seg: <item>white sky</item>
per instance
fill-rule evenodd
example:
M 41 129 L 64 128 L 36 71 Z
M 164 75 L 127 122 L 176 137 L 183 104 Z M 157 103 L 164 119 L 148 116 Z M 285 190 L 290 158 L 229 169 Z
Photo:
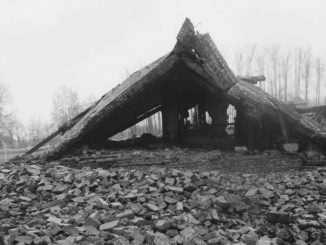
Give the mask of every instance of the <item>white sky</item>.
M 247 0 L 203 0 L 199 1 L 183 0 L 115 0 L 42 0 L 38 1 L 22 0 L 0 0 L 0 80 L 7 84 L 11 92 L 18 118 L 26 123 L 33 117 L 37 116 L 44 120 L 50 120 L 51 101 L 54 90 L 64 84 L 78 91 L 83 100 L 90 95 L 99 97 L 126 78 L 126 72 L 132 72 L 170 51 L 175 43 L 175 37 L 185 18 L 189 17 L 201 32 L 209 32 L 218 46 L 233 49 L 248 43 L 267 44 L 278 43 L 285 47 L 310 45 L 315 53 L 326 56 L 326 0 L 292 0 Z

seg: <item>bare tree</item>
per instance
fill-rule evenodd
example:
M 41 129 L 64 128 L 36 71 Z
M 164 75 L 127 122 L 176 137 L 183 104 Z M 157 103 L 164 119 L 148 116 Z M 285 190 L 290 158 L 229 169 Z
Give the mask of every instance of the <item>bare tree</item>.
M 316 73 L 316 104 L 320 104 L 321 103 L 320 99 L 321 91 L 321 87 L 320 87 L 325 67 L 323 63 L 322 63 L 320 58 L 318 56 L 316 59 L 315 69 Z
M 52 119 L 55 125 L 59 126 L 68 121 L 74 117 L 79 113 L 80 113 L 83 108 L 83 107 L 79 99 L 77 92 L 67 87 L 63 86 L 64 87 L 61 87 L 56 91 L 52 100 L 53 107 L 52 112 Z
M 272 77 L 271 78 L 272 85 L 271 87 L 273 92 L 272 93 L 274 96 L 279 98 L 280 96 L 281 95 L 277 92 L 280 91 L 278 88 L 279 74 L 279 52 L 280 48 L 279 45 L 273 45 L 271 49 L 270 54 L 271 73 Z M 273 93 L 274 91 L 274 95 Z
M 302 76 L 304 80 L 305 84 L 304 91 L 305 97 L 305 101 L 308 102 L 308 90 L 310 79 L 311 73 L 310 75 L 311 67 L 311 51 L 309 47 L 308 50 L 307 48 L 303 54 L 303 72 Z
M 290 52 L 286 52 L 283 56 L 282 58 L 281 69 L 282 74 L 282 78 L 284 85 L 284 101 L 287 102 L 288 94 L 288 80 L 290 68 L 290 58 L 291 54 Z
M 7 117 L 3 125 L 3 132 L 2 137 L 3 135 L 3 140 L 5 141 L 6 145 L 12 148 L 16 147 L 15 146 L 15 130 L 18 124 L 18 122 L 16 118 L 12 115 L 8 116 L 10 117 Z
M 40 141 L 44 138 L 46 137 L 46 127 L 44 123 L 37 117 L 33 117 L 30 122 L 28 126 L 28 134 L 29 142 L 32 144 L 38 143 Z
M 246 58 L 246 75 L 248 76 L 252 75 L 252 71 L 253 69 L 252 67 L 253 63 L 256 53 L 256 44 L 251 44 L 253 45 L 248 45 L 248 46 L 245 50 L 247 51 L 245 52 Z
M 81 105 L 82 109 L 85 109 L 93 105 L 96 101 L 96 97 L 93 95 L 91 95 L 89 96 L 81 102 Z
M 236 70 L 238 74 L 239 75 L 243 75 L 244 62 L 243 53 L 239 50 L 235 55 L 234 61 Z
M 266 63 L 266 55 L 265 51 L 267 50 L 263 49 L 265 50 L 260 50 L 260 52 L 256 55 L 255 59 L 255 63 L 257 70 L 258 74 L 261 75 L 265 75 Z M 265 91 L 266 89 L 266 84 L 264 81 L 261 86 Z
M 247 44 L 238 50 L 235 54 L 234 60 L 235 68 L 239 76 L 240 75 L 245 75 L 247 76 L 252 75 L 254 62 L 256 53 L 256 49 L 257 45 L 255 44 Z
M 11 97 L 8 89 L 6 85 L 2 83 L 0 83 L 0 145 L 4 144 L 3 143 L 3 138 L 5 134 L 7 129 L 6 128 L 8 125 L 8 121 L 10 118 L 12 114 L 9 110 L 9 106 L 11 99 Z
M 294 52 L 294 92 L 295 96 L 300 97 L 301 83 L 302 64 L 302 53 L 303 53 L 302 49 L 296 49 Z
M 9 102 L 11 101 L 11 97 L 8 89 L 6 85 L 2 83 L 0 83 L 0 121 L 9 115 L 7 105 L 8 107 Z
M 265 90 L 277 98 L 287 102 L 290 97 L 302 97 L 309 103 L 309 96 L 313 95 L 315 103 L 321 103 L 322 86 L 321 85 L 324 75 L 325 67 L 320 57 L 314 58 L 310 48 L 303 49 L 299 47 L 291 51 L 281 49 L 280 45 L 276 44 L 268 46 L 263 49 L 254 44 L 244 46 L 235 53 L 234 64 L 235 69 L 239 75 L 254 75 L 261 74 L 266 76 L 267 81 L 258 85 Z M 314 79 L 316 79 L 316 83 L 312 87 L 311 84 Z M 316 92 L 311 89 L 316 87 Z
M 134 125 L 130 127 L 129 130 L 130 130 L 129 133 L 130 133 L 129 137 L 134 137 L 132 138 L 136 137 L 138 132 L 137 125 Z
M 15 126 L 13 129 L 13 134 L 16 141 L 17 146 L 20 147 L 24 147 L 28 145 L 28 135 L 27 131 L 22 124 L 18 121 L 16 121 Z
M 151 116 L 147 118 L 147 122 L 148 132 L 154 134 L 154 120 L 153 116 Z

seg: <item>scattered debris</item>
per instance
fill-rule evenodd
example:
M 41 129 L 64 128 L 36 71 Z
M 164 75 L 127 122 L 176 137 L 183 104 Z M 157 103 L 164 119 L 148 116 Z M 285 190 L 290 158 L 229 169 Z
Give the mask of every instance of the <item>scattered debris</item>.
M 62 166 L 57 163 L 40 165 L 14 164 L 1 165 L 0 194 L 0 218 L 1 239 L 9 244 L 163 244 L 326 244 L 326 178 L 326 170 L 321 168 L 310 170 L 260 174 L 234 173 L 222 173 L 218 171 L 201 171 L 197 169 L 182 171 L 176 169 L 154 168 L 141 170 L 113 169 L 108 170 L 87 168 L 75 169 Z

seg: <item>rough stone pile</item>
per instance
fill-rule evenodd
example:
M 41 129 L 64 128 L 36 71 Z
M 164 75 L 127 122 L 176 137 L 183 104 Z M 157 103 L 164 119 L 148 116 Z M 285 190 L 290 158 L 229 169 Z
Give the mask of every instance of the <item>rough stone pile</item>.
M 152 169 L 142 170 L 133 170 L 73 169 L 54 164 L 44 166 L 34 165 L 0 165 L 0 172 L 0 220 L 1 244 L 98 244 L 154 244 L 158 245 L 179 244 L 245 244 L 254 245 L 283 244 L 326 244 L 326 169 L 319 169 L 259 175 L 253 174 L 223 174 L 217 171 L 206 172 L 195 170 Z

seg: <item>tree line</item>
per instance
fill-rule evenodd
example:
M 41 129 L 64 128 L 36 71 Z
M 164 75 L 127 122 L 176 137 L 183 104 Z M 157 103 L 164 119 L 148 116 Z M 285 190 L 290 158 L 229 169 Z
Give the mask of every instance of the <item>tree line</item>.
M 310 106 L 326 104 L 325 96 L 326 86 L 324 74 L 325 72 L 325 62 L 322 56 L 314 56 L 310 47 L 289 49 L 283 49 L 280 45 L 276 44 L 268 46 L 261 46 L 253 43 L 247 44 L 235 51 L 234 53 L 222 52 L 235 74 L 239 76 L 250 76 L 265 75 L 266 81 L 258 83 L 258 86 L 281 101 L 288 103 L 301 101 L 306 106 Z M 162 135 L 161 118 L 161 113 L 159 112 L 126 130 L 116 135 L 114 139 L 124 139 L 136 136 L 140 136 L 143 133 L 151 133 L 154 135 Z M 228 110 L 229 116 L 235 111 Z
M 268 46 L 260 46 L 256 44 L 247 44 L 234 53 L 234 57 L 231 63 L 236 73 L 241 76 L 262 75 L 266 75 L 266 81 L 259 84 L 260 87 L 273 96 L 285 102 L 290 102 L 296 99 L 300 99 L 309 105 L 319 105 L 325 103 L 325 83 L 321 83 L 325 80 L 325 64 L 324 57 L 314 55 L 310 47 L 289 49 L 283 49 L 280 45 L 276 44 Z
M 279 45 L 275 44 L 268 46 L 260 46 L 256 44 L 247 44 L 232 53 L 222 52 L 234 72 L 240 76 L 265 75 L 267 81 L 257 84 L 264 90 L 275 97 L 287 103 L 299 99 L 309 105 L 318 105 L 326 103 L 325 98 L 325 64 L 324 57 L 314 55 L 310 47 L 302 48 L 284 49 Z M 0 83 L 0 147 L 17 148 L 32 146 L 53 132 L 60 126 L 74 117 L 86 108 L 96 101 L 92 98 L 82 102 L 77 92 L 67 87 L 60 87 L 54 93 L 52 99 L 51 122 L 45 122 L 36 117 L 30 120 L 29 125 L 23 125 L 17 118 L 10 105 L 12 101 L 11 100 L 10 92 L 4 83 Z M 161 115 L 159 112 L 152 116 L 115 136 L 114 139 L 124 139 L 140 135 L 147 132 L 157 135 L 162 135 Z M 53 144 L 57 143 L 58 139 Z
M 23 125 L 18 119 L 11 105 L 12 103 L 11 94 L 7 87 L 4 83 L 0 83 L 0 146 L 3 150 L 4 147 L 9 148 L 16 148 L 31 147 L 49 135 L 64 123 L 67 122 L 93 103 L 94 99 L 90 97 L 86 101 L 81 101 L 77 92 L 65 86 L 58 88 L 54 93 L 52 99 L 51 121 L 47 122 L 43 121 L 37 116 L 32 118 L 27 125 Z M 50 143 L 55 144 L 59 141 L 59 137 Z

